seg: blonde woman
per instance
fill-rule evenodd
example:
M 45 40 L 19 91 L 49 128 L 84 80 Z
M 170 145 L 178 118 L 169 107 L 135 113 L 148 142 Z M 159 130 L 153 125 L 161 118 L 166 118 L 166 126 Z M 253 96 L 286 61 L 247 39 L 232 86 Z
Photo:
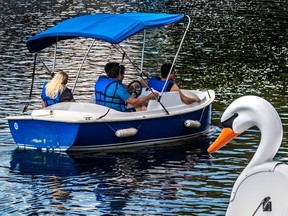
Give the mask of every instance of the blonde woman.
M 64 102 L 75 101 L 72 92 L 66 86 L 66 85 L 68 81 L 68 75 L 64 72 L 58 72 L 53 78 L 50 82 L 46 82 L 43 87 L 41 96 L 42 100 L 42 106 L 43 108 L 60 102 Z

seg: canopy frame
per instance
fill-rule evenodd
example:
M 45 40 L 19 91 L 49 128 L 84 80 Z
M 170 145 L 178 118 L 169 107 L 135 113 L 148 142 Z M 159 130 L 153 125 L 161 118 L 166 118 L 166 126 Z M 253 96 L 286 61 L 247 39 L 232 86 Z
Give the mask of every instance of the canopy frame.
M 96 40 L 96 39 L 103 40 L 112 44 L 119 52 L 123 54 L 122 62 L 124 57 L 126 57 L 130 63 L 134 66 L 136 70 L 142 78 L 143 73 L 148 79 L 150 77 L 143 72 L 146 40 L 146 29 L 155 27 L 162 26 L 177 22 L 186 17 L 188 18 L 188 23 L 185 30 L 183 35 L 179 46 L 175 56 L 174 57 L 171 69 L 168 76 L 164 86 L 168 83 L 168 78 L 172 71 L 173 66 L 174 66 L 179 53 L 188 30 L 190 26 L 191 21 L 189 16 L 181 14 L 175 14 L 170 16 L 174 19 L 167 22 L 163 22 L 160 24 L 149 24 L 136 30 L 131 35 L 127 34 L 125 38 L 119 39 L 119 41 L 113 41 L 100 38 L 87 35 L 73 35 L 69 36 L 69 35 L 64 36 L 60 34 L 60 35 L 57 34 L 53 36 L 48 32 L 52 29 L 60 25 L 66 21 L 64 21 L 57 25 L 28 39 L 27 44 L 28 50 L 33 53 L 34 52 L 38 53 L 38 52 L 52 44 L 55 43 L 54 55 L 54 59 L 52 69 L 52 77 L 56 69 L 55 68 L 56 60 L 57 44 L 60 40 L 64 40 L 82 36 L 87 37 L 94 38 L 94 39 L 82 61 L 76 77 L 72 92 L 74 92 L 84 63 L 88 55 Z M 136 65 L 131 60 L 119 43 L 129 37 L 137 33 L 143 29 L 143 40 L 141 58 L 141 63 L 140 68 Z M 139 15 L 140 16 L 146 15 L 146 13 L 128 13 L 124 14 L 111 14 L 107 16 L 132 16 L 133 19 Z M 47 43 L 39 48 L 35 48 L 35 44 L 39 46 L 39 40 L 42 41 L 46 39 L 48 39 L 50 44 L 48 46 Z M 160 100 L 164 90 L 163 88 L 159 96 L 158 101 L 168 115 L 169 113 Z M 169 16 L 169 14 L 151 14 L 160 16 L 165 15 Z M 39 58 L 49 72 L 51 73 L 43 61 Z M 152 89 L 147 85 L 151 92 L 156 96 Z M 37 55 L 35 55 L 34 64 L 35 64 Z M 35 74 L 35 67 L 33 72 Z M 108 14 L 104 14 L 105 17 Z M 86 16 L 92 16 L 91 14 Z M 118 45 L 119 47 L 115 46 Z

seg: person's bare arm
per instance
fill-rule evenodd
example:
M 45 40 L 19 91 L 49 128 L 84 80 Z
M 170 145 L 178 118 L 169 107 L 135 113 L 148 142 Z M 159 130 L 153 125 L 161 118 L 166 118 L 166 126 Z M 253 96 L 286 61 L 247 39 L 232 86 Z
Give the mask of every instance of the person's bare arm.
M 135 107 L 141 106 L 142 105 L 146 102 L 150 100 L 157 99 L 154 97 L 156 96 L 156 97 L 158 97 L 158 93 L 154 93 L 154 94 L 153 93 L 150 93 L 150 94 L 144 97 L 140 98 L 135 98 L 132 96 L 125 101 L 126 102 L 130 104 Z
M 198 97 L 192 98 L 186 96 L 180 89 L 176 84 L 174 84 L 171 89 L 170 91 L 178 91 L 182 102 L 186 104 L 191 104 L 196 102 L 200 102 L 201 101 Z
M 41 100 L 42 108 L 45 108 L 46 106 L 42 98 Z
M 184 94 L 180 89 L 179 91 L 180 97 L 182 102 L 186 104 L 191 104 L 196 102 L 200 102 L 201 101 L 198 97 L 192 98 L 188 97 L 185 95 Z

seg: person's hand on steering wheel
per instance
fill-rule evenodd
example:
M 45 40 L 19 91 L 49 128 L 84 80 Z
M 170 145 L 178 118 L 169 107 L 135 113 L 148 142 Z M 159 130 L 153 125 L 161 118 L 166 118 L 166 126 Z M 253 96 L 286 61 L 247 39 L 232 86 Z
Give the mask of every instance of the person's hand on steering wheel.
M 138 95 L 141 95 L 142 91 L 142 83 L 140 81 L 136 80 L 132 81 L 132 82 L 128 84 L 127 89 L 131 95 L 132 95 L 136 98 L 140 96 Z

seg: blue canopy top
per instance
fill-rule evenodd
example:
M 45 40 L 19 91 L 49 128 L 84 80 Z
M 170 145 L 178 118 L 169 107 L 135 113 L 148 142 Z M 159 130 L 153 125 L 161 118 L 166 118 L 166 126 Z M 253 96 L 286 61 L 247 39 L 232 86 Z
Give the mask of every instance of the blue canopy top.
M 146 28 L 151 28 L 159 26 L 163 26 L 183 19 L 184 14 L 145 13 L 133 12 L 132 13 L 118 14 L 96 14 L 80 16 L 66 20 L 28 39 L 27 44 L 28 49 L 31 53 L 39 51 L 53 44 L 58 41 L 78 37 L 83 37 L 99 39 L 113 44 L 117 44 L 129 37 Z

